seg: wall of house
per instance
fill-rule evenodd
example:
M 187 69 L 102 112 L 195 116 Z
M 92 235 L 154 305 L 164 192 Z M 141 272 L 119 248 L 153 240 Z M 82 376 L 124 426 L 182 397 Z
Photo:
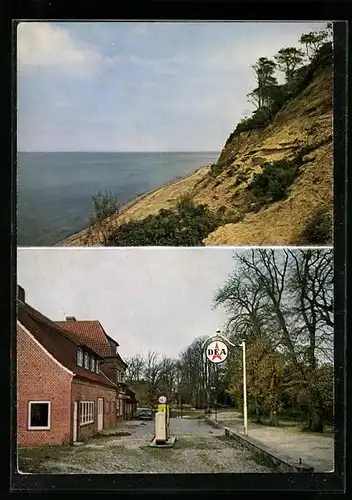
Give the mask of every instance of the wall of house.
M 106 429 L 110 429 L 116 427 L 116 389 L 106 387 L 78 379 L 74 379 L 72 383 L 72 406 L 74 401 L 94 401 L 94 422 L 90 424 L 79 425 L 79 404 L 78 407 L 78 441 L 90 438 L 98 433 L 98 419 L 97 415 L 98 407 L 98 398 L 103 398 L 104 402 L 103 409 L 104 407 L 103 428 Z
M 71 386 L 72 376 L 62 368 L 21 328 L 17 325 L 17 442 L 19 446 L 28 447 L 46 445 L 67 444 L 72 440 L 71 418 Z M 29 401 L 51 401 L 50 430 L 28 430 L 29 416 Z
M 119 363 L 118 359 L 114 358 L 105 358 L 101 368 L 105 375 L 117 384 L 122 381 L 121 377 L 123 376 L 125 372 L 125 368 L 123 365 Z M 120 373 L 120 377 L 118 376 L 118 372 Z

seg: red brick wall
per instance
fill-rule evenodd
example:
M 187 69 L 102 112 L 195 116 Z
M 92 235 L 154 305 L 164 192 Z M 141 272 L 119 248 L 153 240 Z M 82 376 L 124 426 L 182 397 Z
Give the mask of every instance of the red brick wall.
M 72 376 L 64 370 L 51 358 L 41 348 L 24 330 L 17 326 L 17 439 L 18 445 L 28 447 L 32 446 L 61 444 L 70 442 L 72 438 L 71 421 L 71 384 Z M 51 430 L 28 430 L 28 401 L 41 401 L 51 401 Z
M 94 423 L 81 425 L 79 423 L 79 403 L 78 406 L 78 440 L 84 440 L 97 434 L 98 430 L 97 414 L 98 404 L 98 398 L 103 398 L 104 405 L 103 428 L 108 429 L 116 427 L 116 391 L 112 388 L 108 388 L 78 379 L 73 379 L 72 386 L 72 406 L 74 401 L 94 401 Z

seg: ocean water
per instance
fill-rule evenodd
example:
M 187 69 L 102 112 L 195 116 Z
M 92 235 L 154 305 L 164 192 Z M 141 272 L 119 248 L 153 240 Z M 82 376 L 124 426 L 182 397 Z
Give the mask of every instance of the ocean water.
M 157 188 L 170 181 L 188 174 L 200 167 L 215 162 L 220 152 L 162 153 L 96 153 L 74 152 L 32 153 L 19 152 L 17 160 L 17 226 L 18 238 L 17 242 L 19 246 L 49 246 L 70 235 L 85 228 L 92 208 L 92 197 L 102 190 L 109 190 L 116 194 L 122 206 L 144 193 Z

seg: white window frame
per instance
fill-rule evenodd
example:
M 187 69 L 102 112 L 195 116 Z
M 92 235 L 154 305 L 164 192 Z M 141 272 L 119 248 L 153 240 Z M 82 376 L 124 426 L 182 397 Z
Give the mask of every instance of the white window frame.
M 79 416 L 80 427 L 81 426 L 87 425 L 93 423 L 94 423 L 95 418 L 94 420 L 95 414 L 94 415 L 95 408 L 94 401 L 80 401 Z
M 37 401 L 31 400 L 29 401 L 28 402 L 28 430 L 50 430 L 51 428 L 51 401 Z M 31 408 L 32 404 L 47 404 L 48 406 L 48 425 L 46 426 L 31 426 Z
M 83 367 L 83 363 L 84 359 L 83 350 L 81 348 L 77 348 L 77 351 L 76 362 L 78 366 Z
M 96 367 L 95 371 L 98 375 L 99 373 L 100 363 L 97 359 L 96 362 Z
M 94 357 L 91 357 L 90 360 L 90 370 L 93 372 L 95 372 L 95 365 L 96 361 Z
M 88 370 L 89 370 L 90 366 L 89 367 L 90 363 L 90 358 L 88 354 L 89 353 L 84 352 L 84 368 Z

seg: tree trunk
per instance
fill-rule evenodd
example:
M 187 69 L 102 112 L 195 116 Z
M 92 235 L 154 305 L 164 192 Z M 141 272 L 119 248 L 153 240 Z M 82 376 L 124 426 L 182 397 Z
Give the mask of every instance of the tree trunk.
M 324 431 L 324 411 L 320 408 L 313 408 L 311 418 L 311 423 L 310 427 L 309 427 L 312 432 L 318 432 L 323 433 Z
M 274 408 L 270 408 L 269 425 L 274 426 L 278 426 L 278 421 L 277 412 L 275 406 L 276 406 L 275 404 Z M 270 393 L 271 397 L 275 400 L 275 390 L 276 378 L 274 373 L 271 378 L 270 385 Z
M 277 427 L 279 425 L 278 421 L 278 417 L 277 412 L 278 411 L 270 409 L 269 425 Z
M 308 412 L 307 415 L 307 425 L 308 429 L 311 429 L 312 423 L 312 417 L 310 412 Z
M 260 411 L 259 407 L 256 407 L 255 411 L 256 415 L 256 419 L 255 422 L 257 423 L 261 423 L 261 418 Z

